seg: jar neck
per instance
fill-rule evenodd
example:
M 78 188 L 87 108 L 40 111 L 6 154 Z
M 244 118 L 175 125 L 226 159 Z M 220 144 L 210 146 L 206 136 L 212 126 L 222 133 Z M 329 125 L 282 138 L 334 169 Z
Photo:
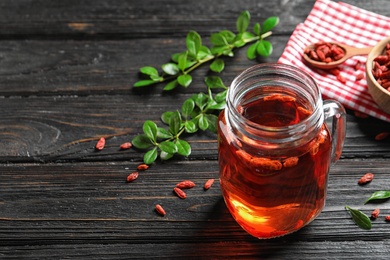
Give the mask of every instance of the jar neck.
M 323 124 L 324 120 L 321 95 L 320 90 L 314 80 L 306 73 L 292 66 L 282 64 L 272 63 L 270 64 L 260 64 L 252 67 L 244 71 L 234 79 L 229 89 L 227 97 L 227 105 L 225 109 L 226 120 L 234 134 L 241 142 L 245 142 L 257 146 L 266 146 L 267 149 L 277 149 L 294 147 L 305 144 L 314 138 L 318 133 Z M 277 126 L 260 123 L 243 114 L 242 109 L 252 102 L 269 97 L 276 94 L 291 97 L 296 99 L 297 103 L 301 104 L 305 110 L 310 112 L 305 118 L 296 123 L 292 124 Z M 259 111 L 260 116 L 263 111 Z

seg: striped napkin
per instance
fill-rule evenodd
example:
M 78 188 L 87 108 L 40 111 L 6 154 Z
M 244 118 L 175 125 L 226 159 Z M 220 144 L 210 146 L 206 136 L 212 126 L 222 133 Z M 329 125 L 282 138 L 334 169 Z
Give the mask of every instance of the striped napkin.
M 312 10 L 305 21 L 297 26 L 289 40 L 278 62 L 295 66 L 307 72 L 314 78 L 321 89 L 323 98 L 337 100 L 347 108 L 390 122 L 390 115 L 381 110 L 376 104 L 368 92 L 366 79 L 356 80 L 356 76 L 361 73 L 365 73 L 365 63 L 368 56 L 356 56 L 351 58 L 339 67 L 342 76 L 346 79 L 345 83 L 340 82 L 336 77 L 327 71 L 310 67 L 303 62 L 302 57 L 305 47 L 321 40 L 328 42 L 338 42 L 360 48 L 364 47 L 373 46 L 384 38 L 390 36 L 390 18 L 373 13 L 345 3 L 338 2 L 338 3 L 328 0 L 317 0 Z M 355 66 L 357 62 L 361 63 L 360 69 L 356 70 Z

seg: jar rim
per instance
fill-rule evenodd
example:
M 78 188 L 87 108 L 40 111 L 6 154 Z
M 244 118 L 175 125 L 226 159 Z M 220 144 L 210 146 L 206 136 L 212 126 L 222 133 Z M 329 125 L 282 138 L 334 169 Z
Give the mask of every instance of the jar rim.
M 231 83 L 226 100 L 227 102 L 227 109 L 229 109 L 231 114 L 234 118 L 234 120 L 244 120 L 246 127 L 252 128 L 252 130 L 257 131 L 277 133 L 286 133 L 290 136 L 289 140 L 291 140 L 291 136 L 297 134 L 302 133 L 314 127 L 319 127 L 323 122 L 322 99 L 320 89 L 314 79 L 306 72 L 294 66 L 280 63 L 265 63 L 261 64 L 258 64 L 248 68 L 241 72 Z M 261 75 L 261 73 L 266 73 L 274 75 L 287 77 L 293 79 L 303 85 L 308 86 L 308 90 L 312 96 L 311 106 L 313 110 L 311 114 L 301 121 L 295 124 L 286 126 L 268 126 L 254 122 L 242 116 L 238 109 L 237 105 L 234 102 L 237 97 L 236 87 L 240 88 L 240 85 L 243 81 L 255 76 Z M 251 81 L 250 84 L 254 84 Z

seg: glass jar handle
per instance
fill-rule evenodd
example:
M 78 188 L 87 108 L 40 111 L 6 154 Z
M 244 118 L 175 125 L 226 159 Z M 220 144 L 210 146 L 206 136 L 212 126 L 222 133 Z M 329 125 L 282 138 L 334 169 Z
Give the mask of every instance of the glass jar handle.
M 346 112 L 343 106 L 339 102 L 332 100 L 325 100 L 323 103 L 324 117 L 325 121 L 333 117 L 331 125 L 332 145 L 331 162 L 334 163 L 339 159 L 342 153 L 343 146 L 346 133 Z

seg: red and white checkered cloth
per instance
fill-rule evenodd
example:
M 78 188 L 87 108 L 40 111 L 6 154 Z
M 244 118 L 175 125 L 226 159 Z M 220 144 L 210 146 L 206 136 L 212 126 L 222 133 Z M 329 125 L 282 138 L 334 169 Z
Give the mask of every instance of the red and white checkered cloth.
M 342 76 L 347 79 L 347 83 L 342 83 L 337 80 L 335 76 L 323 70 L 310 67 L 303 62 L 302 55 L 306 46 L 317 42 L 321 40 L 328 42 L 338 42 L 357 47 L 364 47 L 373 46 L 386 37 L 390 36 L 390 18 L 367 11 L 345 3 L 338 2 L 338 3 L 328 0 L 317 0 L 313 8 L 304 23 L 298 25 L 289 40 L 285 49 L 278 62 L 293 65 L 307 72 L 314 78 L 321 89 L 324 99 L 333 99 L 339 101 L 347 108 L 358 111 L 383 120 L 390 122 L 390 115 L 381 110 L 373 100 L 368 91 L 366 79 L 358 81 L 355 80 L 356 75 L 365 71 L 365 63 L 368 56 L 356 56 L 349 59 L 343 64 L 339 66 Z M 355 65 L 359 60 L 362 65 L 359 71 L 355 71 Z

